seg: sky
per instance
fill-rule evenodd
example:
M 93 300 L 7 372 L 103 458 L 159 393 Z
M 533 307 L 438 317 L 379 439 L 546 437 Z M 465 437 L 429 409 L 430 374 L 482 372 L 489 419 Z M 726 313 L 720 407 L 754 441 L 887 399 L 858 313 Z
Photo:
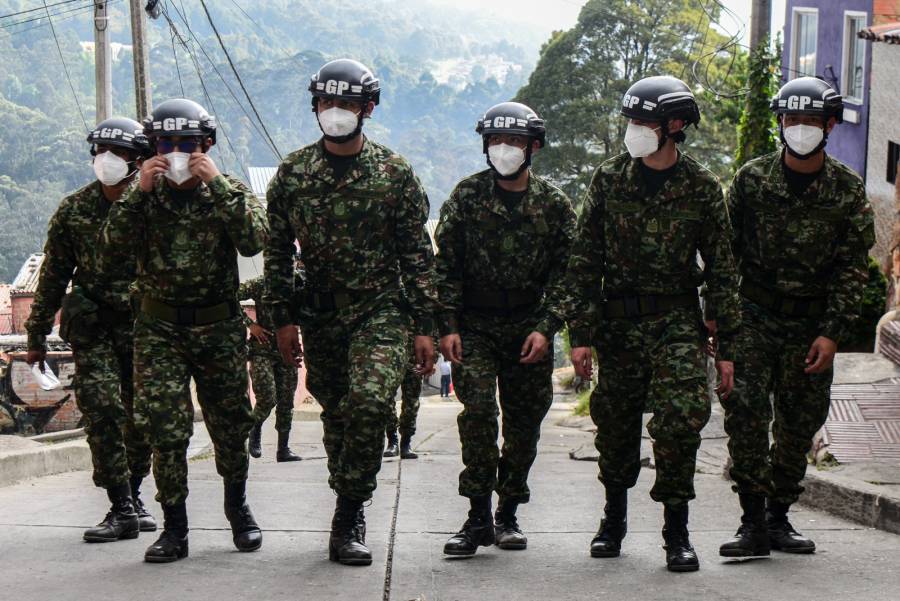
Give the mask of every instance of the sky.
M 432 0 L 437 3 L 460 6 L 498 14 L 508 12 L 518 19 L 529 21 L 544 28 L 547 34 L 555 30 L 567 29 L 573 26 L 577 20 L 578 14 L 586 0 L 487 0 Z M 719 0 L 723 6 L 735 12 L 741 24 L 737 24 L 725 14 L 720 20 L 725 32 L 731 34 L 736 33 L 742 25 L 744 29 L 743 43 L 749 43 L 749 20 L 751 0 Z M 785 0 L 772 0 L 772 32 L 780 31 L 784 23 Z M 705 2 L 711 0 L 695 0 Z

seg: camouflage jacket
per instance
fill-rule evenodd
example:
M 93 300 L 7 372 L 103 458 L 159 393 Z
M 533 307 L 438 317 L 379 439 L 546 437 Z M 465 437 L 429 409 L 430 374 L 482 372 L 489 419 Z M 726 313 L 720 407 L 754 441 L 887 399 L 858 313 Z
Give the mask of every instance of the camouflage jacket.
M 738 171 L 729 190 L 728 199 L 734 230 L 734 253 L 743 279 L 785 296 L 826 298 L 826 312 L 821 320 L 819 333 L 838 342 L 845 339 L 855 317 L 860 314 L 863 289 L 868 277 L 867 252 L 874 243 L 873 213 L 860 178 L 846 166 L 826 155 L 823 171 L 799 198 L 789 190 L 784 177 L 782 153 L 778 151 L 749 162 Z
M 126 312 L 130 311 L 128 287 L 134 278 L 135 266 L 133 261 L 117 267 L 115 275 L 101 273 L 95 253 L 100 230 L 108 215 L 112 203 L 104 197 L 101 185 L 97 180 L 63 199 L 49 223 L 47 241 L 44 248 L 45 255 L 29 319 L 24 324 L 28 334 L 28 349 L 44 349 L 46 335 L 51 331 L 56 313 L 60 307 L 70 281 L 81 288 L 86 296 L 111 309 Z
M 247 257 L 261 251 L 268 237 L 268 229 L 262 204 L 246 186 L 234 177 L 222 175 L 197 188 L 194 196 L 183 203 L 172 199 L 167 181 L 162 177 L 151 193 L 142 192 L 136 184 L 122 200 L 115 204 L 101 233 L 101 263 L 113 271 L 116 265 L 137 259 L 137 275 L 133 290 L 139 296 L 146 295 L 169 305 L 202 307 L 235 300 L 238 290 L 237 251 Z
M 253 300 L 256 318 L 255 322 L 243 312 L 245 325 L 249 328 L 253 323 L 257 323 L 266 330 L 272 333 L 269 344 L 264 345 L 251 336 L 249 343 L 249 349 L 251 353 L 260 352 L 266 352 L 280 357 L 274 335 L 274 328 L 271 313 L 264 300 L 265 296 L 265 276 L 258 276 L 240 284 L 237 297 L 239 301 Z M 294 288 L 295 294 L 302 288 L 303 272 L 297 268 L 294 273 Z
M 337 182 L 325 157 L 322 140 L 293 152 L 281 164 L 267 191 L 267 199 L 271 238 L 266 250 L 265 265 L 267 292 L 265 303 L 269 305 L 275 329 L 295 322 L 292 309 L 294 239 L 299 241 L 306 270 L 306 288 L 312 292 L 329 293 L 386 294 L 401 299 L 401 285 L 405 287 L 417 334 L 432 334 L 436 299 L 432 250 L 424 225 L 430 209 L 426 193 L 407 161 L 384 146 L 365 138 L 362 152 L 344 176 Z
M 709 316 L 718 321 L 720 359 L 733 360 L 735 337 L 740 326 L 737 273 L 731 250 L 731 228 L 722 190 L 716 177 L 686 154 L 680 152 L 674 172 L 657 193 L 647 198 L 638 161 L 625 154 L 611 158 L 596 170 L 585 199 L 568 268 L 569 295 L 565 304 L 572 346 L 590 346 L 591 330 L 599 325 L 603 299 L 619 296 L 646 295 L 669 295 L 693 292 L 705 283 L 707 300 L 718 310 Z M 697 259 L 698 251 L 705 267 L 701 270 Z
M 575 225 L 575 215 L 570 201 L 564 193 L 534 173 L 530 174 L 527 192 L 520 205 L 511 212 L 495 194 L 495 181 L 491 170 L 485 170 L 460 181 L 442 208 L 436 236 L 439 250 L 436 260 L 440 303 L 439 331 L 442 336 L 458 332 L 460 315 L 464 312 L 464 288 L 532 290 L 545 299 L 538 310 L 536 330 L 551 338 L 563 323 L 562 315 L 546 301 L 562 285 Z

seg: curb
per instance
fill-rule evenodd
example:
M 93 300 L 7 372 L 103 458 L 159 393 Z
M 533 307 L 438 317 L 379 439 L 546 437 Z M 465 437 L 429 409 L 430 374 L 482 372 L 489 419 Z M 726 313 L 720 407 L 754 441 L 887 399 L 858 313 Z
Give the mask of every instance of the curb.
M 84 439 L 76 441 L 66 442 L 0 455 L 0 487 L 7 486 L 23 480 L 72 471 L 90 469 L 92 465 L 90 449 Z
M 818 509 L 865 526 L 893 533 L 900 534 L 900 499 L 884 495 L 881 487 L 861 481 L 845 478 L 836 473 L 820 472 L 808 473 L 802 484 L 805 488 L 805 493 L 801 496 L 800 503 L 805 506 Z

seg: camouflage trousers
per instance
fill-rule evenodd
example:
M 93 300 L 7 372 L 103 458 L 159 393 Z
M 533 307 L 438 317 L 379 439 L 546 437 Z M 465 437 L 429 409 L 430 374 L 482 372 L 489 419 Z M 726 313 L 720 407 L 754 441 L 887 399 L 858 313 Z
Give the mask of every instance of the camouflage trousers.
M 819 334 L 818 320 L 782 317 L 745 300 L 743 304 L 743 328 L 738 345 L 738 360 L 735 367 L 735 388 L 729 399 L 721 401 L 725 414 L 725 429 L 729 437 L 728 446 L 733 462 L 730 474 L 735 483 L 734 490 L 741 493 L 769 496 L 787 505 L 795 503 L 804 489 L 800 484 L 807 467 L 806 454 L 810 448 L 813 437 L 826 421 L 830 403 L 830 388 L 833 376 L 831 369 L 819 374 L 804 374 L 805 360 L 810 346 Z M 769 436 L 769 425 L 772 424 L 772 445 Z
M 183 502 L 188 494 L 188 467 L 186 455 L 193 428 L 193 405 L 191 400 L 190 379 L 194 379 L 198 399 L 206 426 L 214 446 L 217 471 L 226 482 L 239 482 L 247 479 L 249 460 L 247 445 L 248 435 L 253 423 L 247 385 L 247 351 L 244 325 L 239 317 L 203 326 L 181 326 L 139 313 L 135 325 L 135 419 L 137 424 L 148 431 L 153 449 L 153 471 L 158 491 L 156 498 L 161 504 L 170 505 Z
M 298 382 L 298 372 L 297 368 L 285 365 L 281 357 L 271 354 L 250 354 L 250 376 L 256 404 L 253 409 L 253 415 L 254 423 L 260 425 L 268 418 L 274 407 L 276 412 L 275 428 L 277 432 L 290 432 L 292 424 L 294 403 L 294 396 Z
M 410 438 L 415 434 L 417 417 L 420 404 L 420 398 L 422 387 L 422 378 L 416 371 L 416 363 L 414 351 L 410 349 L 410 356 L 400 388 L 401 392 L 401 412 L 398 420 L 396 403 L 389 403 L 385 433 L 390 435 L 399 431 L 401 436 Z
M 150 473 L 151 447 L 146 433 L 135 427 L 134 408 L 132 326 L 130 322 L 123 326 L 103 328 L 90 345 L 80 345 L 73 349 L 75 368 L 74 386 L 77 405 L 83 416 L 87 441 L 91 450 L 94 484 L 99 487 L 108 488 L 128 482 L 130 476 L 144 477 Z
M 303 337 L 308 389 L 322 407 L 321 418 L 324 429 L 323 440 L 328 459 L 329 486 L 340 495 L 357 500 L 369 500 L 375 488 L 385 443 L 384 434 L 388 411 L 403 375 L 408 357 L 408 318 L 393 300 L 382 298 L 355 304 L 339 310 L 310 316 L 304 322 Z
M 590 397 L 590 414 L 597 427 L 595 445 L 599 453 L 599 479 L 609 490 L 625 490 L 636 485 L 641 466 L 642 413 L 653 413 L 647 427 L 652 438 L 657 477 L 650 493 L 652 500 L 677 506 L 696 497 L 693 482 L 701 431 L 708 421 L 711 413 L 704 356 L 700 346 L 699 309 L 680 308 L 661 315 L 635 319 L 610 319 L 601 321 L 596 329 L 595 346 L 598 357 L 598 383 Z
M 453 381 L 457 396 L 464 407 L 457 419 L 461 443 L 464 468 L 459 477 L 459 494 L 469 498 L 489 495 L 495 490 L 502 499 L 527 503 L 531 497 L 527 479 L 536 456 L 541 424 L 552 403 L 552 341 L 544 360 L 534 364 L 519 363 L 522 345 L 537 323 L 531 319 L 511 321 L 498 317 L 464 314 L 461 324 L 463 363 L 454 366 Z M 502 410 L 502 448 L 498 449 L 498 417 Z

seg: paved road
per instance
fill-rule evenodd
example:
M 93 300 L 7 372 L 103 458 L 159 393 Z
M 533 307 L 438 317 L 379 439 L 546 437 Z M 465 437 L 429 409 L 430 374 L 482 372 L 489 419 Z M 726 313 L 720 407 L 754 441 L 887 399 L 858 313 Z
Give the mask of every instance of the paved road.
M 423 403 L 418 436 L 419 461 L 385 461 L 374 501 L 369 510 L 368 540 L 376 558 L 371 567 L 349 568 L 327 561 L 327 537 L 334 500 L 327 486 L 320 425 L 316 422 L 295 422 L 295 448 L 306 460 L 291 465 L 273 462 L 275 433 L 270 429 L 264 434 L 264 458 L 253 462 L 249 490 L 251 505 L 266 534 L 262 551 L 244 555 L 234 551 L 222 512 L 221 486 L 209 453 L 192 461 L 189 505 L 191 557 L 171 565 L 143 564 L 142 552 L 156 537 L 152 535 L 110 544 L 92 545 L 81 542 L 81 530 L 100 519 L 106 495 L 91 486 L 89 472 L 69 473 L 0 488 L 0 557 L 5 575 L 0 600 L 36 601 L 78 599 L 253 600 L 451 601 L 615 599 L 620 600 L 756 600 L 775 601 L 852 598 L 863 601 L 896 601 L 900 587 L 900 536 L 862 528 L 821 513 L 800 509 L 793 520 L 798 529 L 815 537 L 821 551 L 813 556 L 774 555 L 770 560 L 726 564 L 717 555 L 718 544 L 735 529 L 740 511 L 714 460 L 702 464 L 697 478 L 698 500 L 692 506 L 692 536 L 701 559 L 700 573 L 668 574 L 660 545 L 661 509 L 647 497 L 653 473 L 645 469 L 631 499 L 629 533 L 620 559 L 590 559 L 586 550 L 599 521 L 603 498 L 594 463 L 569 460 L 568 451 L 590 441 L 589 433 L 553 425 L 566 411 L 555 407 L 546 423 L 532 480 L 533 503 L 520 508 L 520 522 L 530 537 L 528 551 L 481 550 L 475 558 L 449 560 L 440 554 L 444 540 L 463 522 L 468 504 L 455 493 L 459 461 L 455 403 Z M 704 446 L 723 444 L 715 432 Z

